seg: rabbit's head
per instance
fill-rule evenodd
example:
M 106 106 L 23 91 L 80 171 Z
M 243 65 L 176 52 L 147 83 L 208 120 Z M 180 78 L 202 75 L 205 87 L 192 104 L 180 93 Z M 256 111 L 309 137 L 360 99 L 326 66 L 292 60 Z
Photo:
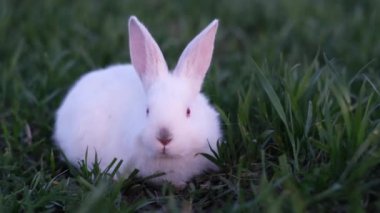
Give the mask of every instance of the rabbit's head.
M 213 51 L 215 36 L 219 22 L 216 19 L 190 42 L 183 52 L 174 70 L 170 73 L 162 53 L 159 47 L 143 24 L 140 23 L 136 17 L 131 17 L 129 21 L 129 36 L 130 54 L 133 65 L 141 80 L 146 94 L 145 123 L 146 124 L 139 138 L 137 146 L 140 146 L 150 157 L 161 158 L 174 159 L 210 151 L 209 146 L 214 148 L 221 135 L 218 114 L 209 104 L 205 96 L 200 92 L 205 75 L 210 65 Z

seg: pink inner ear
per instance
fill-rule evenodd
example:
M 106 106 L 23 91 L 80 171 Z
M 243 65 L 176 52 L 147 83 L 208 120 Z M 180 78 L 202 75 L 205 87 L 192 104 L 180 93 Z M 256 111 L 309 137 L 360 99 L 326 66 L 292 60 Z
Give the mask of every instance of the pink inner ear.
M 177 65 L 174 72 L 177 75 L 184 76 L 193 80 L 197 81 L 195 86 L 200 87 L 211 62 L 214 46 L 214 42 L 217 29 L 218 25 L 218 21 L 214 20 L 210 25 L 206 27 L 203 31 L 194 38 L 185 49 L 181 56 Z
M 130 54 L 131 60 L 135 68 L 138 72 L 143 73 L 146 71 L 146 61 L 147 57 L 146 54 L 146 49 L 144 40 L 144 36 L 135 19 L 131 18 L 129 25 L 129 36 Z
M 199 39 L 198 38 L 198 42 L 195 42 L 193 48 L 192 46 L 193 51 L 190 51 L 187 56 L 188 63 L 186 64 L 189 66 L 188 69 L 193 69 L 193 77 L 201 78 L 203 79 L 211 63 L 213 49 L 214 47 L 214 38 L 215 32 L 209 31 L 203 38 Z M 193 66 L 195 67 L 190 67 Z
M 168 69 L 165 61 L 161 51 L 157 44 L 144 25 L 140 23 L 136 17 L 132 16 L 129 21 L 129 34 L 130 54 L 132 63 L 139 75 L 143 83 L 145 88 L 147 88 L 163 73 L 167 73 Z

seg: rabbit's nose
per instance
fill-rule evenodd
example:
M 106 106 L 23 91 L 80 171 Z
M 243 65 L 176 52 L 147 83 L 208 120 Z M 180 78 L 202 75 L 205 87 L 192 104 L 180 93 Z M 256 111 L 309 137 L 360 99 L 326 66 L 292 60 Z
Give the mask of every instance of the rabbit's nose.
M 161 144 L 165 146 L 171 142 L 172 138 L 172 136 L 168 129 L 164 128 L 161 128 L 158 133 L 158 135 L 157 139 Z

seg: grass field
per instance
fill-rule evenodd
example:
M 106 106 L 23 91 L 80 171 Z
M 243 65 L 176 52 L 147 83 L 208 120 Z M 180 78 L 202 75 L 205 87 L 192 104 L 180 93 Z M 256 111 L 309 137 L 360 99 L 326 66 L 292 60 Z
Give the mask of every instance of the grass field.
M 0 5 L 0 212 L 76 211 L 80 212 L 153 211 L 187 212 L 192 211 L 249 212 L 380 212 L 380 1 L 328 0 L 266 0 L 175 1 L 165 3 L 155 0 L 143 1 L 21 1 L 1 0 Z M 79 76 L 89 70 L 115 63 L 129 62 L 127 31 L 127 19 L 132 14 L 137 15 L 149 29 L 161 47 L 170 66 L 173 67 L 187 42 L 214 18 L 220 19 L 213 64 L 206 80 L 203 90 L 220 110 L 222 116 L 225 142 L 219 148 L 219 155 L 213 159 L 221 168 L 220 172 L 207 174 L 193 179 L 186 189 L 179 191 L 168 185 L 156 187 L 133 175 L 124 182 L 115 182 L 96 169 L 90 171 L 74 169 L 61 160 L 59 151 L 53 146 L 51 138 L 55 110 L 70 87 Z

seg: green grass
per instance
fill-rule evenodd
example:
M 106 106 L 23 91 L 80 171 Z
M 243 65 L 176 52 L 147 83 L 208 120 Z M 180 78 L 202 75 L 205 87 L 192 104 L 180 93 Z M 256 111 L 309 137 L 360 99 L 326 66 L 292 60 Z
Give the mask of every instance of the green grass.
M 95 211 L 181 211 L 294 212 L 380 212 L 380 14 L 380 1 L 314 0 L 227 1 L 174 1 L 170 3 L 155 1 L 18 1 L 2 0 L 0 6 L 0 212 L 69 211 L 90 212 Z M 225 143 L 220 145 L 218 157 L 211 159 L 221 167 L 221 171 L 194 178 L 184 190 L 179 191 L 168 185 L 156 187 L 133 174 L 124 182 L 114 182 L 96 167 L 88 172 L 85 165 L 80 169 L 72 168 L 60 158 L 60 153 L 52 144 L 51 137 L 55 111 L 70 86 L 79 76 L 89 70 L 115 63 L 129 62 L 127 38 L 127 19 L 133 13 L 145 23 L 162 48 L 170 67 L 174 66 L 180 53 L 191 38 L 215 17 L 220 19 L 213 64 L 204 86 L 204 91 L 221 112 Z

